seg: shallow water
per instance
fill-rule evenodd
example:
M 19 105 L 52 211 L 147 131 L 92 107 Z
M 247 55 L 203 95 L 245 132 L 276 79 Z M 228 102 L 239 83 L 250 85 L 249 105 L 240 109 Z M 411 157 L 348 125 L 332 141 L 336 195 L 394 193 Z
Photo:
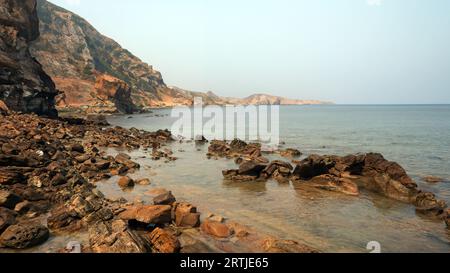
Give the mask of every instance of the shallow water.
M 124 197 L 131 201 L 138 199 L 149 202 L 152 197 L 144 193 L 153 188 L 166 188 L 172 190 L 177 198 L 196 204 L 202 212 L 214 212 L 279 237 L 301 241 L 326 252 L 367 252 L 366 246 L 369 241 L 379 241 L 384 252 L 450 252 L 450 233 L 443 222 L 430 220 L 416 215 L 413 206 L 390 200 L 378 195 L 364 192 L 358 198 L 312 189 L 300 183 L 283 184 L 273 181 L 262 183 L 232 183 L 224 181 L 221 174 L 222 170 L 236 167 L 232 160 L 206 160 L 207 145 L 197 147 L 192 143 L 173 143 L 170 147 L 179 159 L 170 163 L 142 159 L 143 151 L 132 152 L 133 158 L 143 166 L 140 172 L 134 174 L 134 178 L 150 177 L 153 181 L 151 186 L 137 186 L 130 192 L 122 192 L 113 179 L 98 184 L 100 190 L 109 196 Z M 381 152 L 387 159 L 399 162 L 419 184 L 421 188 L 435 192 L 441 198 L 450 203 L 450 184 L 446 182 L 431 185 L 421 181 L 420 177 L 424 175 L 435 175 L 448 180 L 450 176 L 449 160 L 450 156 L 450 106 L 281 106 L 280 121 L 281 140 L 286 142 L 286 147 L 296 147 L 307 155 L 313 153 L 342 155 L 359 152 Z M 170 129 L 173 119 L 165 115 L 170 114 L 169 108 L 150 114 L 127 116 L 113 116 L 108 120 L 113 124 L 129 128 L 134 127 L 151 131 L 166 128 Z

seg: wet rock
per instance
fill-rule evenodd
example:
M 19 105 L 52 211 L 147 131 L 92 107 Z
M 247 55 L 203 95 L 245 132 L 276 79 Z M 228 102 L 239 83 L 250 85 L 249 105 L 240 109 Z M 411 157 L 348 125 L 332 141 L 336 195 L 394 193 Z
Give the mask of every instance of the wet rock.
M 19 249 L 23 249 L 28 248 L 39 245 L 45 242 L 49 237 L 49 230 L 45 227 L 41 225 L 37 224 L 30 223 L 26 224 L 22 223 L 23 224 L 13 225 L 9 226 L 0 236 L 0 245 L 7 248 Z
M 430 183 L 438 183 L 446 181 L 442 178 L 434 176 L 427 176 L 422 178 L 425 182 Z
M 176 200 L 171 191 L 168 191 L 155 197 L 153 200 L 154 205 L 169 205 L 175 202 Z
M 200 213 L 197 212 L 197 208 L 194 206 L 188 203 L 179 203 L 174 206 L 174 214 L 175 224 L 180 227 L 188 227 L 192 228 L 197 227 L 200 225 Z
M 95 211 L 95 209 L 92 204 L 80 195 L 77 195 L 73 197 L 69 207 L 72 211 L 76 212 L 79 217 L 82 218 Z
M 253 161 L 249 161 L 242 163 L 239 167 L 239 169 L 238 174 L 241 175 L 256 176 L 258 177 L 260 175 L 261 171 L 265 169 L 267 166 L 263 164 L 258 163 Z
M 131 160 L 131 157 L 128 155 L 123 153 L 119 153 L 117 156 L 116 154 L 115 161 L 119 163 L 124 164 Z
M 47 224 L 49 229 L 53 231 L 60 232 L 74 232 L 78 231 L 83 228 L 81 220 L 77 212 L 69 209 L 65 206 L 61 206 L 52 210 L 51 214 L 47 220 Z
M 242 140 L 236 139 L 229 144 L 224 141 L 216 141 L 218 140 L 211 141 L 210 145 L 208 149 L 208 157 L 216 156 L 219 157 L 246 157 L 251 159 L 255 159 L 261 157 L 261 145 L 256 143 L 250 143 L 248 144 Z
M 85 151 L 83 145 L 79 143 L 74 143 L 76 144 L 72 144 L 70 147 L 70 150 L 76 152 L 80 153 L 84 153 Z
M 355 196 L 359 195 L 359 189 L 356 183 L 349 179 L 343 178 L 338 178 L 333 176 L 327 175 L 322 175 L 314 178 L 307 182 L 315 187 L 323 190 L 337 192 L 349 195 Z
M 127 207 L 125 211 L 119 214 L 119 217 L 124 220 L 133 220 L 144 223 L 149 224 L 153 224 L 158 225 L 167 224 L 171 222 L 171 206 L 165 205 L 150 205 L 146 206 L 142 205 L 143 206 L 137 206 Z
M 6 208 L 0 207 L 0 234 L 7 228 L 12 225 L 16 224 L 16 221 L 17 213 L 13 211 Z
M 431 216 L 440 217 L 445 214 L 445 209 L 447 208 L 447 204 L 443 201 L 441 200 L 437 200 L 435 195 L 431 193 L 421 193 L 416 196 L 416 197 L 413 203 L 416 207 L 416 211 L 419 213 Z
M 121 188 L 125 188 L 134 187 L 135 183 L 134 182 L 131 178 L 124 176 L 122 177 L 118 180 L 118 184 Z
M 34 204 L 28 201 L 24 201 L 19 203 L 15 206 L 14 211 L 20 214 L 26 214 L 28 212 L 35 210 L 35 208 Z
M 405 170 L 397 163 L 388 161 L 380 154 L 369 153 L 360 155 L 351 155 L 343 157 L 335 156 L 326 156 L 312 155 L 298 163 L 293 173 L 293 178 L 308 181 L 315 177 L 326 175 L 329 179 L 335 177 L 331 180 L 338 181 L 343 178 L 357 181 L 360 186 L 372 191 L 377 192 L 390 198 L 405 202 L 411 202 L 418 192 L 417 186 L 407 174 Z
M 157 228 L 153 230 L 149 236 L 152 250 L 152 252 L 157 253 L 175 253 L 179 252 L 180 248 L 180 244 L 176 236 L 167 231 L 164 230 L 160 228 Z
M 148 185 L 152 184 L 151 183 L 150 179 L 141 179 L 137 181 L 136 180 L 136 184 L 144 186 Z
M 226 238 L 230 237 L 233 233 L 233 230 L 231 229 L 225 224 L 213 221 L 207 220 L 201 224 L 201 230 L 206 233 L 213 236 L 220 238 Z
M 288 149 L 280 151 L 280 155 L 283 157 L 290 158 L 294 158 L 299 157 L 303 154 L 299 151 L 300 150 L 289 148 Z
M 280 240 L 278 239 L 270 238 L 263 241 L 263 250 L 268 253 L 318 253 L 318 251 L 310 247 L 291 240 Z
M 0 207 L 4 207 L 10 209 L 14 209 L 17 204 L 23 200 L 17 195 L 11 192 L 4 190 L 0 190 Z
M 207 218 L 210 221 L 222 223 L 225 221 L 224 217 L 223 217 L 219 215 L 213 215 L 215 214 L 211 215 Z
M 95 253 L 144 253 L 149 252 L 150 246 L 145 239 L 143 239 L 138 233 L 128 228 L 127 222 L 120 220 L 114 220 L 116 221 L 103 222 L 99 222 L 89 227 L 89 240 L 91 249 Z

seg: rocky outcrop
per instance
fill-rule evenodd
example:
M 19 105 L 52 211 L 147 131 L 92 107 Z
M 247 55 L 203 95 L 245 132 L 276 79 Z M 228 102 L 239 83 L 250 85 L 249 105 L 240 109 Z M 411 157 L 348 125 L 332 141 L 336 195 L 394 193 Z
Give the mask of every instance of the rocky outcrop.
M 132 94 L 132 90 L 136 91 L 143 89 L 151 96 L 159 88 L 165 87 L 160 74 L 151 67 L 145 64 L 122 48 L 114 41 L 98 33 L 87 21 L 76 15 L 44 0 L 38 0 L 38 10 L 41 36 L 32 45 L 31 49 L 32 53 L 42 64 L 44 68 L 54 80 L 58 88 L 64 93 L 57 97 L 57 105 L 60 110 L 72 107 L 77 109 L 88 108 L 90 112 L 116 112 L 131 113 L 137 109 L 132 102 L 132 96 L 136 97 L 136 93 Z
M 31 55 L 29 50 L 29 46 L 31 42 L 39 37 L 39 22 L 36 10 L 36 0 L 25 0 L 21 1 L 11 0 L 0 0 L 0 99 L 7 105 L 10 110 L 28 113 L 32 112 L 43 115 L 53 116 L 57 115 L 54 104 L 54 98 L 57 94 L 54 83 L 51 79 L 44 71 L 41 66 Z

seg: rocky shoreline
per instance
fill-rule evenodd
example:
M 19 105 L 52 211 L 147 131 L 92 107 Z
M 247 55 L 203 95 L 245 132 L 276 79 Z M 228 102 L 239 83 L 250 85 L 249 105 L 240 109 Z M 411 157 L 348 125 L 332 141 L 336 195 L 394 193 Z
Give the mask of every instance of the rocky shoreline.
M 306 185 L 325 191 L 335 192 L 357 197 L 361 190 L 370 191 L 395 200 L 413 205 L 417 213 L 436 220 L 443 220 L 450 229 L 450 211 L 445 201 L 437 199 L 433 193 L 420 190 L 418 186 L 398 163 L 386 160 L 381 154 L 374 153 L 350 155 L 343 157 L 333 155 L 329 156 L 311 155 L 301 161 L 295 159 L 302 154 L 297 150 L 291 149 L 277 151 L 281 156 L 290 158 L 291 162 L 277 160 L 271 161 L 262 154 L 267 153 L 273 153 L 273 151 L 264 151 L 259 143 L 247 143 L 237 140 L 231 142 L 221 141 L 212 141 L 208 149 L 208 159 L 223 157 L 235 160 L 238 169 L 223 170 L 224 179 L 236 182 L 259 182 L 273 179 L 281 183 L 300 182 Z
M 46 243 L 50 236 L 76 235 L 84 233 L 88 235 L 89 243 L 82 246 L 82 252 L 107 253 L 148 253 L 207 252 L 316 252 L 316 250 L 301 243 L 272 237 L 216 215 L 201 215 L 193 204 L 178 202 L 170 191 L 164 190 L 157 193 L 151 205 L 140 202 L 129 202 L 125 199 L 111 200 L 105 197 L 95 186 L 95 182 L 119 175 L 119 186 L 127 188 L 136 182 L 127 176 L 140 168 L 139 164 L 133 162 L 127 154 L 121 153 L 113 157 L 100 150 L 104 147 L 123 148 L 129 150 L 142 149 L 149 152 L 154 160 L 162 158 L 168 161 L 176 160 L 164 146 L 173 140 L 169 131 L 147 132 L 135 129 L 126 129 L 118 127 L 109 127 L 105 119 L 99 117 L 86 119 L 70 118 L 46 118 L 31 114 L 17 114 L 5 109 L 0 117 L 0 247 L 1 251 L 28 249 Z M 138 183 L 149 181 L 144 177 Z M 59 252 L 69 252 L 72 250 L 62 249 Z

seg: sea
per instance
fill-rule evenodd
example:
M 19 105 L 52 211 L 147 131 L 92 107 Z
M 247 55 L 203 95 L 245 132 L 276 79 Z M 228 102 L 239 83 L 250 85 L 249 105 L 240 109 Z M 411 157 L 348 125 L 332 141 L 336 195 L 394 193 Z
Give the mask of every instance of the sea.
M 412 205 L 389 199 L 374 193 L 363 191 L 356 197 L 314 189 L 302 183 L 279 183 L 275 181 L 259 182 L 230 182 L 223 179 L 221 170 L 237 168 L 232 159 L 207 159 L 208 145 L 199 145 L 189 141 L 177 141 L 167 146 L 179 160 L 172 162 L 152 161 L 147 151 L 133 151 L 131 156 L 144 167 L 132 177 L 137 179 L 149 177 L 153 183 L 148 186 L 140 186 L 131 191 L 124 192 L 116 184 L 115 178 L 98 184 L 99 189 L 107 196 L 147 202 L 152 200 L 145 193 L 152 189 L 165 188 L 172 191 L 178 200 L 194 203 L 204 215 L 210 212 L 252 227 L 268 234 L 305 243 L 324 252 L 348 252 L 365 253 L 370 252 L 367 247 L 371 241 L 379 244 L 382 252 L 450 252 L 450 232 L 442 221 L 437 221 L 418 214 Z M 334 155 L 375 152 L 383 154 L 386 159 L 398 162 L 419 185 L 424 190 L 432 192 L 450 204 L 450 105 L 306 105 L 302 106 L 281 106 L 279 110 L 279 136 L 284 148 L 295 148 L 301 151 L 304 157 L 313 154 Z M 160 129 L 170 129 L 176 119 L 171 116 L 172 109 L 155 109 L 150 113 L 131 115 L 118 115 L 107 117 L 111 125 L 154 131 Z M 442 178 L 443 182 L 431 184 L 422 179 L 427 176 L 436 176 Z M 121 151 L 109 149 L 112 155 Z M 270 159 L 279 159 L 274 155 L 269 155 Z

